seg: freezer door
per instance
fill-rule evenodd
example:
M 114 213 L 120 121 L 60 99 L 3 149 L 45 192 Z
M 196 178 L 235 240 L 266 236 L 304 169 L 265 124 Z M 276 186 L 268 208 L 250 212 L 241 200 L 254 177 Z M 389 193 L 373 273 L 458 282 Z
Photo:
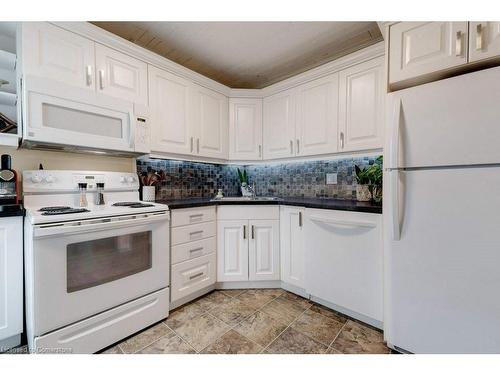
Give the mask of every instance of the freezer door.
M 497 67 L 415 87 L 389 94 L 386 120 L 387 150 L 386 166 L 390 168 L 462 165 L 500 163 L 500 91 L 500 67 Z
M 385 220 L 385 295 L 384 328 L 388 344 L 416 353 L 500 353 L 500 236 L 500 167 L 463 169 L 402 171 L 387 172 L 387 181 L 396 176 L 395 182 L 387 185 L 388 198 L 399 193 L 399 199 L 386 199 L 384 208 Z M 397 208 L 392 203 L 399 203 Z

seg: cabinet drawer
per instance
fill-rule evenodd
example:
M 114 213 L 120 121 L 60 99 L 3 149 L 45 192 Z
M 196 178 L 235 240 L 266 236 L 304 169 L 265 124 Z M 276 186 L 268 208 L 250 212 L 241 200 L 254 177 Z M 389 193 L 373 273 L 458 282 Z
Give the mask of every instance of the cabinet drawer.
M 171 257 L 172 264 L 176 264 L 184 261 L 200 257 L 206 255 L 210 253 L 215 252 L 216 246 L 216 237 L 212 237 L 210 238 L 201 240 L 178 245 L 176 246 L 172 246 Z
M 171 211 L 171 223 L 172 227 L 176 227 L 185 225 L 194 224 L 211 221 L 213 221 L 216 219 L 216 215 L 215 206 L 209 207 L 201 207 L 182 209 L 176 209 Z
M 216 232 L 216 225 L 215 220 L 211 222 L 203 223 L 191 225 L 180 227 L 172 228 L 171 242 L 172 246 L 203 239 L 215 236 Z
M 210 285 L 215 283 L 216 267 L 216 254 L 214 253 L 208 255 L 186 261 L 172 266 L 171 292 L 172 302 L 191 294 Z
M 218 206 L 217 219 L 220 220 L 240 220 L 244 219 L 251 220 L 279 220 L 279 205 L 229 205 L 225 206 Z

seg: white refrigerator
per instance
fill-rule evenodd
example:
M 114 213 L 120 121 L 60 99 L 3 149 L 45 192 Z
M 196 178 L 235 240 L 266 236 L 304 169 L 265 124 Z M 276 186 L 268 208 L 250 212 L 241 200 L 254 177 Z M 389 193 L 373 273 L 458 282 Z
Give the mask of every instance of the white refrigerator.
M 500 353 L 500 68 L 493 68 L 403 90 L 389 94 L 386 134 L 384 185 L 384 330 L 388 345 L 400 351 L 416 353 Z

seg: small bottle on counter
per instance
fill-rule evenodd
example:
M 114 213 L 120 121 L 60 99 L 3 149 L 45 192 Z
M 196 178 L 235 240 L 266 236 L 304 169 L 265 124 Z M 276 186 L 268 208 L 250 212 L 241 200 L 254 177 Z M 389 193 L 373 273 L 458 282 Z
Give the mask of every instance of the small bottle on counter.
M 98 205 L 104 205 L 105 203 L 103 191 L 104 191 L 104 183 L 96 183 L 96 199 L 95 204 Z
M 80 199 L 79 206 L 82 207 L 87 207 L 88 205 L 87 199 L 86 197 L 87 187 L 87 183 L 78 183 L 79 190 L 80 194 Z

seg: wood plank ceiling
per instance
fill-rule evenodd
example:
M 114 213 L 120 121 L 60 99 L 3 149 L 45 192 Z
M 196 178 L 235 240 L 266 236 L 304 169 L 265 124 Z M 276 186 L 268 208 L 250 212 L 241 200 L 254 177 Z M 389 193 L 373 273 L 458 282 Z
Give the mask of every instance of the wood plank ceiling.
M 232 88 L 262 88 L 295 75 L 382 40 L 382 36 L 376 22 L 92 22 L 96 25 L 175 62 Z

